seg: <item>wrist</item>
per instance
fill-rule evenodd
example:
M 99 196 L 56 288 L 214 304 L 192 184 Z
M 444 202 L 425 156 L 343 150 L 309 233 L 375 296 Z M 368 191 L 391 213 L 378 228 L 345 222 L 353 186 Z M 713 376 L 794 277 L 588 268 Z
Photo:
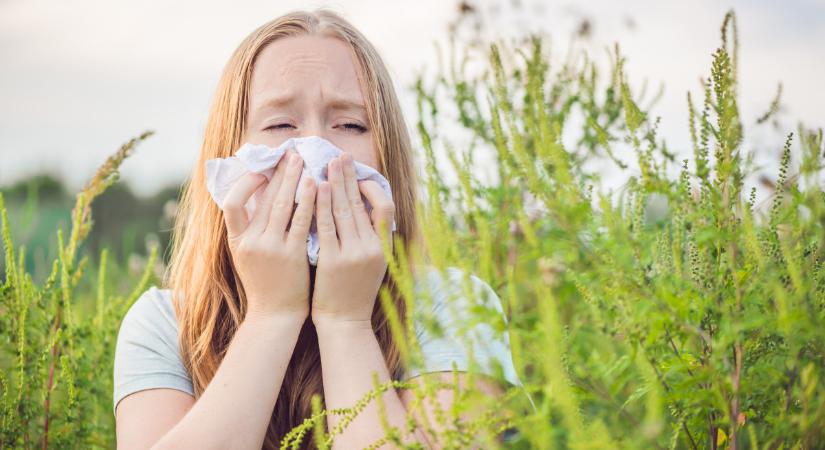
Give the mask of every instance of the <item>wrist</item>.
M 276 346 L 288 346 L 293 345 L 297 342 L 304 324 L 295 317 L 284 317 L 278 316 L 268 317 L 254 316 L 246 316 L 237 330 L 236 335 L 243 333 L 247 335 L 254 336 L 255 341 L 264 342 Z
M 299 311 L 291 311 L 269 312 L 259 311 L 255 309 L 249 309 L 246 314 L 243 321 L 245 323 L 249 323 L 256 326 L 261 326 L 268 329 L 270 328 L 293 327 L 301 328 L 306 320 L 307 313 Z
M 327 332 L 339 335 L 343 333 L 368 331 L 373 332 L 372 324 L 370 319 L 356 319 L 317 315 L 312 315 L 312 321 L 319 335 Z

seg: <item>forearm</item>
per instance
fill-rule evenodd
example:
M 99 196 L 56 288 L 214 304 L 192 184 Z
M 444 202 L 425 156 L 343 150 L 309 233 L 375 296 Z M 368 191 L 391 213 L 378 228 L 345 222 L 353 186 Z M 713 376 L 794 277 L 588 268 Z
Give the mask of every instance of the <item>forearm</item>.
M 154 448 L 211 448 L 260 449 L 291 356 L 303 323 L 302 319 L 290 317 L 249 317 L 243 321 L 234 335 L 225 355 L 210 383 L 186 415 L 156 444 Z
M 379 383 L 386 383 L 391 379 L 378 342 L 370 324 L 316 324 L 321 358 L 325 404 L 327 409 L 344 408 L 351 407 L 373 389 L 373 372 L 377 372 Z M 380 416 L 377 402 L 374 398 L 366 407 L 335 439 L 335 448 L 362 448 L 374 443 L 386 435 Z M 406 411 L 395 389 L 390 386 L 381 397 L 384 407 L 386 420 L 389 426 L 404 430 L 406 426 Z M 341 416 L 331 415 L 328 418 L 328 426 L 331 431 L 341 421 Z M 417 432 L 416 438 L 426 445 L 423 434 Z

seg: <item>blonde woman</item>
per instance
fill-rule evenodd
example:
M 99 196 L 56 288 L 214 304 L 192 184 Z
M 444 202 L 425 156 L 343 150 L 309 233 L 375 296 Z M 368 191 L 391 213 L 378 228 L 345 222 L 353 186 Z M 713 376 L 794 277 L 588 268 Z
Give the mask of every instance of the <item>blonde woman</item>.
M 424 375 L 452 381 L 452 363 L 464 372 L 468 367 L 467 353 L 449 333 L 456 325 L 448 289 L 460 285 L 463 274 L 458 269 L 417 271 L 415 289 L 432 289 L 434 312 L 447 330 L 446 338 L 437 338 L 415 324 L 424 359 L 423 368 L 404 368 L 377 295 L 383 283 L 394 292 L 394 303 L 403 319 L 408 313 L 388 272 L 379 234 L 396 220 L 394 235 L 410 247 L 417 242 L 414 165 L 410 139 L 389 74 L 375 49 L 351 24 L 332 12 L 320 10 L 286 14 L 258 28 L 241 43 L 225 67 L 210 111 L 200 157 L 183 194 L 175 228 L 172 259 L 164 290 L 151 286 L 130 309 L 120 327 L 115 358 L 114 402 L 118 448 L 220 448 L 243 449 L 277 448 L 283 435 L 311 415 L 311 395 L 321 394 L 326 408 L 350 407 L 373 387 L 372 374 L 376 371 L 380 381 L 421 379 Z M 293 149 L 279 161 L 271 180 L 251 172 L 233 185 L 221 210 L 209 196 L 205 183 L 205 161 L 229 156 L 245 142 L 276 146 L 290 137 L 321 136 L 344 151 L 328 163 L 328 180 L 317 185 L 309 176 L 298 190 L 303 160 Z M 364 448 L 384 436 L 377 405 L 374 401 L 335 440 L 336 449 Z M 498 361 L 510 383 L 518 384 L 506 338 L 496 339 L 487 323 L 475 330 L 488 338 L 474 348 L 473 357 Z M 403 429 L 411 396 L 409 389 L 389 389 L 382 396 L 388 422 Z M 355 180 L 353 159 L 378 170 L 392 185 L 392 199 L 373 181 Z M 306 242 L 313 214 L 317 225 L 320 252 L 316 267 L 308 264 Z M 476 291 L 501 308 L 490 286 L 471 274 Z M 265 200 L 250 218 L 243 205 L 259 189 Z M 491 395 L 501 395 L 502 388 L 489 378 L 475 386 Z M 435 448 L 432 437 L 420 427 L 413 437 L 426 448 Z M 450 389 L 437 394 L 444 408 L 452 402 Z M 431 404 L 426 408 L 430 423 L 436 424 Z M 327 426 L 333 428 L 340 418 L 331 414 Z M 368 215 L 361 195 L 373 206 Z M 296 191 L 302 196 L 293 210 Z M 415 415 L 420 424 L 428 418 Z

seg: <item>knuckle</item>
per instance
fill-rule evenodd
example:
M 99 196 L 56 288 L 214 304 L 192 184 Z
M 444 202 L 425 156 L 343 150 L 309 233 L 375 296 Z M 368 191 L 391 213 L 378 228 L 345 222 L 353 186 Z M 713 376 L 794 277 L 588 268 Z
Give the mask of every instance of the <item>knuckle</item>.
M 280 187 L 283 177 L 283 172 L 282 170 L 278 171 L 276 170 L 270 180 L 268 187 L 269 188 L 276 191 Z
M 328 221 L 318 221 L 317 226 L 319 232 L 326 233 L 330 233 L 335 231 L 335 228 L 333 223 Z
M 273 191 L 277 191 L 277 189 L 279 185 L 279 181 L 275 175 L 273 173 L 273 175 L 268 182 L 265 188 L 264 193 L 266 196 L 271 196 Z
M 278 210 L 282 210 L 285 209 L 290 206 L 290 201 L 282 196 L 280 196 L 273 202 L 273 207 Z
M 380 214 L 393 215 L 395 211 L 395 209 L 394 204 L 390 202 L 385 202 L 387 203 L 382 203 L 377 206 L 376 208 Z
M 236 184 L 238 187 L 242 187 L 246 189 L 252 188 L 259 185 L 267 179 L 263 174 L 255 172 L 248 172 L 245 176 L 241 183 Z
M 335 208 L 333 212 L 336 217 L 342 218 L 346 218 L 350 217 L 351 213 L 349 209 L 345 208 Z
M 227 233 L 227 243 L 229 247 L 231 253 L 235 254 L 238 253 L 241 243 L 242 242 L 240 236 L 236 236 L 231 234 L 232 233 Z
M 241 207 L 240 201 L 239 201 L 233 196 L 229 196 L 224 202 L 223 209 L 224 215 L 232 215 L 236 214 L 240 211 Z
M 295 226 L 303 227 L 310 224 L 311 219 L 308 215 L 304 214 L 295 214 L 292 219 L 292 225 Z
M 303 240 L 287 239 L 283 240 L 271 239 L 235 239 L 230 242 L 230 251 L 233 261 L 238 264 L 245 267 L 253 267 L 263 264 L 290 265 L 303 263 L 306 259 L 305 245 Z
M 235 253 L 239 258 L 243 259 L 247 259 L 251 257 L 255 256 L 255 249 L 249 245 L 247 241 L 241 240 L 237 243 L 235 249 Z
M 359 264 L 362 260 L 362 255 L 360 251 L 350 251 L 348 252 L 344 252 L 340 257 L 340 262 L 345 265 L 349 266 L 353 266 Z

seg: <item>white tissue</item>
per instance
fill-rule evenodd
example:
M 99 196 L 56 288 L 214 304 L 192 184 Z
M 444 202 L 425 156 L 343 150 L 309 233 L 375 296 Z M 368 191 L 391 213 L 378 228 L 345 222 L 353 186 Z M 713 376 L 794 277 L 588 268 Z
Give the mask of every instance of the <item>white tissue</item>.
M 314 178 L 317 184 L 327 179 L 327 168 L 328 162 L 342 153 L 340 149 L 330 142 L 320 136 L 309 136 L 288 139 L 275 149 L 262 144 L 254 144 L 246 143 L 237 150 L 233 157 L 211 159 L 206 162 L 207 188 L 213 199 L 222 210 L 225 197 L 234 183 L 244 175 L 250 172 L 262 173 L 269 180 L 273 175 L 278 162 L 288 149 L 293 148 L 303 157 L 304 168 L 296 190 L 295 203 L 300 203 L 300 183 L 306 175 Z M 391 199 L 392 193 L 388 180 L 376 170 L 354 160 L 357 180 L 369 179 L 377 182 Z M 316 222 L 314 214 L 307 239 L 307 253 L 310 265 L 317 265 L 319 249 Z M 250 198 L 245 206 L 249 218 L 251 219 L 267 184 L 263 184 Z M 368 214 L 372 208 L 367 199 L 362 197 Z M 392 231 L 396 231 L 396 224 L 393 220 Z

